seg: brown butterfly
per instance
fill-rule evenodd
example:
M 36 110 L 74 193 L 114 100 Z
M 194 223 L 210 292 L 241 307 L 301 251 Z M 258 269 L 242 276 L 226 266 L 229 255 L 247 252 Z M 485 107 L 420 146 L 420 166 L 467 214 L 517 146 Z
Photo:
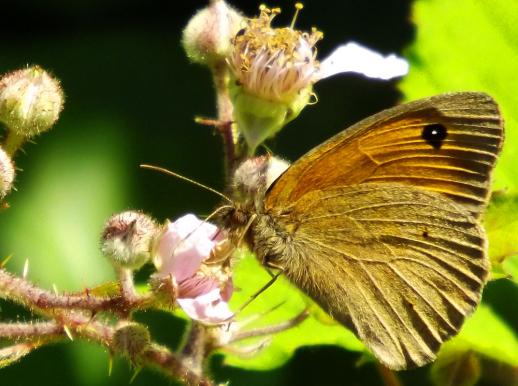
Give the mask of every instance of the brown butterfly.
M 488 273 L 487 240 L 479 221 L 488 201 L 491 174 L 503 143 L 503 124 L 496 102 L 487 94 L 472 92 L 444 94 L 412 102 L 383 111 L 352 126 L 305 154 L 268 187 L 266 181 L 266 170 L 259 161 L 254 172 L 238 170 L 234 188 L 235 204 L 222 215 L 220 223 L 237 238 L 243 238 L 264 265 L 279 268 L 288 279 L 312 298 L 335 319 L 352 330 L 384 365 L 397 370 L 423 365 L 432 361 L 444 341 L 457 334 L 466 316 L 472 313 L 479 302 Z M 240 178 L 248 173 L 251 180 Z

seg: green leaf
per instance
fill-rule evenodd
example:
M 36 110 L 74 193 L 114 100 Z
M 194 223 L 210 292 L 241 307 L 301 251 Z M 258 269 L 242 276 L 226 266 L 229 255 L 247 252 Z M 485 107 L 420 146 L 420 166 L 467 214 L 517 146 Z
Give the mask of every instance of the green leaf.
M 413 17 L 417 27 L 417 38 L 406 54 L 411 60 L 410 73 L 401 83 L 400 87 L 408 100 L 450 91 L 470 90 L 486 92 L 495 98 L 501 108 L 505 123 L 506 138 L 503 150 L 494 174 L 494 188 L 499 196 L 494 199 L 487 212 L 485 219 L 485 225 L 488 232 L 491 258 L 493 262 L 493 277 L 508 276 L 518 277 L 518 262 L 517 258 L 518 242 L 518 167 L 518 116 L 515 109 L 518 104 L 518 79 L 516 72 L 518 65 L 518 28 L 518 3 L 502 0 L 497 0 L 488 2 L 467 0 L 452 1 L 446 0 L 419 0 L 414 3 Z M 469 20 L 469 26 L 464 22 Z
M 518 194 L 503 194 L 494 194 L 484 219 L 484 225 L 487 230 L 488 236 L 490 240 L 489 249 L 489 253 L 492 265 L 492 275 L 494 279 L 501 277 L 510 277 L 516 282 L 518 282 L 518 241 L 516 235 L 518 235 Z
M 266 290 L 245 309 L 242 314 L 238 315 L 238 320 L 245 321 L 253 315 L 264 314 L 261 318 L 243 327 L 242 331 L 260 327 L 276 325 L 291 319 L 309 308 L 310 316 L 300 324 L 292 328 L 269 337 L 253 338 L 234 346 L 246 353 L 268 338 L 267 346 L 258 351 L 256 355 L 243 357 L 235 354 L 227 353 L 225 359 L 226 364 L 247 369 L 266 370 L 281 366 L 290 359 L 296 349 L 302 346 L 313 345 L 337 345 L 353 351 L 364 351 L 364 346 L 351 332 L 335 322 L 302 293 L 281 276 L 271 287 Z M 251 254 L 246 254 L 239 263 L 235 271 L 235 283 L 236 289 L 231 304 L 232 309 L 237 309 L 256 292 L 262 288 L 272 277 L 265 271 Z
M 443 355 L 447 356 L 452 352 L 459 352 L 472 351 L 482 355 L 513 366 L 518 366 L 518 338 L 511 328 L 500 319 L 488 305 L 481 304 L 473 315 L 469 317 L 457 337 L 445 343 L 439 353 L 438 362 Z
M 476 354 L 470 351 L 456 351 L 443 356 L 434 363 L 431 370 L 431 375 L 433 383 L 438 386 L 474 386 L 479 380 L 481 372 L 480 365 L 480 361 Z
M 518 23 L 518 3 L 502 0 L 487 2 L 467 0 L 461 0 L 453 2 L 446 0 L 418 0 L 414 5 L 414 20 L 417 26 L 417 39 L 406 55 L 411 59 L 410 73 L 400 84 L 401 89 L 409 100 L 449 91 L 468 90 L 484 91 L 493 96 L 501 107 L 506 124 L 506 143 L 495 174 L 495 188 L 515 191 L 518 187 L 518 170 L 515 166 L 518 159 L 518 118 L 515 112 L 518 101 L 518 78 L 516 74 L 518 63 L 518 29 L 513 27 Z M 465 23 L 461 20 L 469 20 L 469 28 Z

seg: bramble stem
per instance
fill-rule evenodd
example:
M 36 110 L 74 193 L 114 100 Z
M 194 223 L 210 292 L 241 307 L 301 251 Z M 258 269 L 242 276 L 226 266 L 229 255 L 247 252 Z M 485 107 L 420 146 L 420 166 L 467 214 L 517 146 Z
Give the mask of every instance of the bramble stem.
M 207 356 L 207 346 L 210 340 L 207 333 L 207 327 L 195 321 L 192 320 L 185 344 L 182 350 L 182 360 L 191 370 L 197 374 L 202 374 L 204 362 Z
M 237 144 L 237 132 L 234 131 L 233 126 L 233 106 L 230 98 L 229 89 L 229 84 L 230 76 L 228 66 L 224 61 L 212 65 L 212 71 L 213 79 L 216 92 L 216 99 L 218 115 L 216 127 L 220 133 L 222 137 L 224 145 L 226 162 L 226 171 L 227 177 L 234 169 L 235 163 L 239 156 L 236 152 Z
M 10 299 L 20 304 L 33 308 L 37 311 L 45 315 L 49 313 L 48 311 L 54 309 L 80 309 L 98 312 L 103 311 L 109 311 L 125 315 L 129 309 L 140 309 L 145 308 L 150 305 L 148 297 L 139 297 L 129 300 L 122 296 L 118 295 L 111 297 L 102 297 L 94 296 L 87 292 L 80 295 L 73 294 L 67 295 L 59 295 L 44 289 L 39 288 L 27 280 L 15 276 L 0 268 L 0 298 Z
M 59 337 L 63 332 L 63 327 L 52 321 L 47 321 L 43 322 L 21 323 L 0 323 L 0 338 L 12 339 L 16 340 L 19 339 L 39 337 Z
M 377 363 L 377 368 L 381 378 L 382 378 L 383 384 L 385 386 L 402 386 L 402 384 L 398 377 L 396 373 L 385 366 L 378 362 Z
M 6 135 L 2 144 L 2 147 L 7 154 L 12 158 L 15 154 L 27 140 L 26 137 L 18 135 L 11 130 L 7 130 Z

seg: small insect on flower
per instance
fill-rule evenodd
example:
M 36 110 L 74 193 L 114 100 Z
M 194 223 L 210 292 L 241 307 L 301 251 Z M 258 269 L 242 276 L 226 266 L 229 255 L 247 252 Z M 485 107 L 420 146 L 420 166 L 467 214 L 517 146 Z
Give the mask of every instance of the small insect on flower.
M 403 60 L 392 55 L 385 57 L 355 43 L 351 43 L 341 46 L 328 57 L 321 62 L 317 58 L 316 43 L 323 38 L 323 33 L 314 28 L 309 33 L 296 30 L 294 26 L 298 12 L 302 9 L 302 4 L 297 3 L 295 15 L 290 27 L 272 28 L 271 24 L 276 15 L 280 13 L 280 8 L 270 9 L 261 5 L 259 17 L 249 19 L 244 27 L 234 36 L 231 56 L 228 61 L 233 78 L 230 89 L 234 107 L 235 120 L 249 147 L 252 155 L 259 144 L 276 133 L 286 124 L 298 116 L 301 111 L 312 99 L 316 100 L 312 85 L 322 79 L 343 72 L 356 72 L 375 78 L 388 79 L 406 74 L 408 70 L 408 64 Z
M 214 253 L 224 248 L 229 243 L 224 234 L 214 225 L 200 220 L 192 214 L 188 214 L 167 225 L 157 242 L 153 260 L 157 269 L 157 277 L 164 279 L 170 279 L 177 292 L 177 301 L 180 306 L 190 318 L 209 324 L 223 323 L 232 318 L 233 314 L 229 308 L 228 302 L 233 292 L 233 287 L 230 268 L 230 260 L 226 258 L 222 265 L 214 257 Z

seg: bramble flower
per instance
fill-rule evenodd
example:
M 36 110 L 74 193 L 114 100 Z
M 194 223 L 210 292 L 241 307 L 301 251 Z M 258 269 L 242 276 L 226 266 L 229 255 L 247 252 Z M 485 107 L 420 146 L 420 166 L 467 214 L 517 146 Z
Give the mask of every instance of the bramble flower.
M 280 130 L 284 125 L 298 116 L 301 111 L 314 97 L 313 86 L 317 81 L 339 73 L 348 72 L 360 73 L 372 78 L 388 79 L 406 74 L 408 70 L 408 62 L 393 55 L 385 57 L 355 43 L 349 43 L 339 47 L 326 59 L 321 62 L 317 59 L 316 44 L 324 35 L 314 27 L 310 33 L 299 31 L 293 28 L 295 17 L 290 27 L 278 28 L 271 28 L 272 19 L 281 11 L 277 8 L 271 9 L 261 5 L 259 17 L 248 19 L 246 26 L 238 32 L 233 40 L 233 50 L 228 61 L 234 81 L 230 83 L 230 91 L 234 106 L 234 117 L 253 155 L 257 146 Z M 302 8 L 302 4 L 296 4 L 297 12 Z
M 3 76 L 0 80 L 0 121 L 4 123 L 9 130 L 22 137 L 29 138 L 50 129 L 58 119 L 63 107 L 64 97 L 59 81 L 52 77 L 38 65 L 24 69 L 15 71 Z
M 228 306 L 228 302 L 233 292 L 233 286 L 229 271 L 220 264 L 211 264 L 210 260 L 215 249 L 227 242 L 222 233 L 215 225 L 200 220 L 192 214 L 188 214 L 167 225 L 157 242 L 155 251 L 154 262 L 157 269 L 157 275 L 162 278 L 170 278 L 177 291 L 177 301 L 180 306 L 190 318 L 209 324 L 221 323 L 229 320 L 233 315 Z
M 11 190 L 15 174 L 14 166 L 12 161 L 5 151 L 0 147 L 0 200 L 2 200 Z
M 103 254 L 110 259 L 115 266 L 133 269 L 137 269 L 150 260 L 153 243 L 157 235 L 159 229 L 156 223 L 150 216 L 138 211 L 126 211 L 114 215 L 108 219 L 104 227 L 101 237 L 101 250 Z

